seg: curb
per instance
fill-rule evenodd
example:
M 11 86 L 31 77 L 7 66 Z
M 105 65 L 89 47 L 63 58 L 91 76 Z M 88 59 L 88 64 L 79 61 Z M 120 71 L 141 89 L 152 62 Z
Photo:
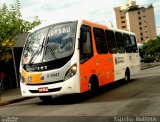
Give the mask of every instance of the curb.
M 2 102 L 0 102 L 0 107 L 3 106 L 15 103 L 19 102 L 30 99 L 35 98 L 33 97 L 21 97 L 23 98 L 19 98 L 6 101 Z
M 160 63 L 155 64 L 147 63 L 149 64 L 145 64 L 147 65 L 143 67 L 141 65 L 141 70 L 143 70 L 154 67 L 159 66 L 160 66 Z

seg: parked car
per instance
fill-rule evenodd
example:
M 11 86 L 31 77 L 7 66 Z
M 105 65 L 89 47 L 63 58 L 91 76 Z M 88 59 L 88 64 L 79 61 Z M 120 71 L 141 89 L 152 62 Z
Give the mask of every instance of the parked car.
M 155 58 L 151 58 L 147 57 L 149 58 L 143 58 L 142 57 L 141 62 L 147 63 L 150 63 L 155 61 Z

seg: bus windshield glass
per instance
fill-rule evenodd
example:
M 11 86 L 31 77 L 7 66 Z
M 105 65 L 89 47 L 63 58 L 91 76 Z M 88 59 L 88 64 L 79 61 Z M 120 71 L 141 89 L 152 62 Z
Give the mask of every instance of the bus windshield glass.
M 25 64 L 34 63 L 32 64 L 47 62 L 63 58 L 67 57 L 72 55 L 74 51 L 75 40 L 76 32 L 76 22 L 65 22 L 67 23 L 63 23 L 52 25 L 37 31 L 29 35 L 26 42 L 23 53 L 22 58 L 22 63 Z

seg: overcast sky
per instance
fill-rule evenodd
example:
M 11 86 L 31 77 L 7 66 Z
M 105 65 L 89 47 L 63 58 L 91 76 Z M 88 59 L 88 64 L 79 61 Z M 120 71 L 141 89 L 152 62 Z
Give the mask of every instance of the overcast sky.
M 69 20 L 85 19 L 88 20 L 102 24 L 107 24 L 112 23 L 114 27 L 116 27 L 115 14 L 113 8 L 121 5 L 125 3 L 130 0 L 20 0 L 21 4 L 21 9 L 22 17 L 27 20 L 34 20 L 32 19 L 36 16 L 40 17 L 38 18 L 43 21 L 41 25 L 42 26 L 58 22 Z M 145 5 L 150 4 L 152 3 L 154 7 L 155 15 L 156 22 L 157 34 L 160 35 L 160 4 L 159 0 L 153 0 L 155 1 L 147 0 L 136 0 L 137 4 L 140 5 Z M 0 0 L 0 7 L 2 7 L 2 3 L 6 3 L 8 5 L 12 3 L 15 3 L 16 0 Z

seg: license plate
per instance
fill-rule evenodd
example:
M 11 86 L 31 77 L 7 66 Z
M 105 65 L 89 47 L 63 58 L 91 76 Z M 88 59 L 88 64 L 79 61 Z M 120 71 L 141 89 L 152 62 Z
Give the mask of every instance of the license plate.
M 48 92 L 48 87 L 41 87 L 43 88 L 38 88 L 38 91 L 41 92 Z

